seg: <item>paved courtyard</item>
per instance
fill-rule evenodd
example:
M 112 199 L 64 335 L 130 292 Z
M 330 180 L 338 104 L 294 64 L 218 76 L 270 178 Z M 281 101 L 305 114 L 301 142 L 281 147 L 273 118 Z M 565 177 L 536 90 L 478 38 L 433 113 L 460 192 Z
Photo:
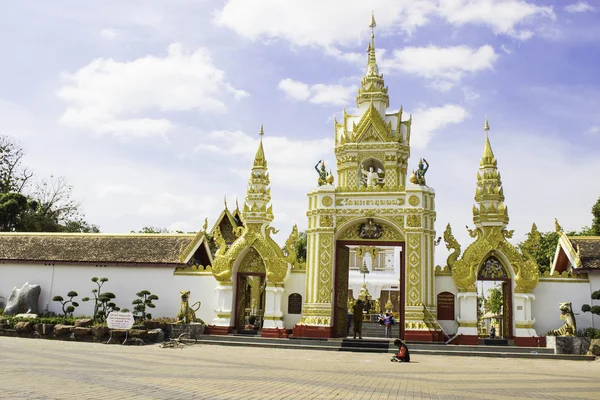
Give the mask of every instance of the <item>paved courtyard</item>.
M 526 360 L 444 356 L 415 355 L 411 364 L 391 363 L 387 354 L 371 354 L 198 345 L 182 349 L 163 349 L 156 346 L 123 346 L 0 337 L 0 373 L 1 379 L 0 398 L 7 399 L 287 399 L 398 399 L 406 398 L 459 399 L 514 399 L 518 398 L 597 399 L 600 391 L 600 362 Z

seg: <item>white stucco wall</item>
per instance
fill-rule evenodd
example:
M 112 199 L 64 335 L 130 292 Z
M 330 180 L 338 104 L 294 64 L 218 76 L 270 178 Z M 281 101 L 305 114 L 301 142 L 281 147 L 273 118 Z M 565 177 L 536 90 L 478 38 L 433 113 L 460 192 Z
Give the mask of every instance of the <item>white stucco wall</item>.
M 591 304 L 591 291 L 600 289 L 600 276 L 592 276 L 590 280 L 558 279 L 541 279 L 537 286 L 533 291 L 536 298 L 532 305 L 532 314 L 536 321 L 533 326 L 539 336 L 543 336 L 550 330 L 560 328 L 564 323 L 560 318 L 559 304 L 562 302 L 571 302 L 575 314 L 580 314 L 576 316 L 577 329 L 584 329 L 592 326 L 591 313 L 581 313 L 581 306 L 584 304 Z M 595 316 L 594 321 L 594 326 L 600 329 L 600 317 Z M 594 287 L 598 289 L 591 289 Z
M 287 314 L 288 308 L 288 297 L 290 294 L 297 293 L 302 296 L 302 302 L 303 308 L 305 303 L 306 281 L 306 273 L 290 273 L 287 279 L 284 283 L 284 287 L 285 291 L 282 300 L 282 311 L 284 315 L 283 319 L 285 328 L 288 329 L 292 329 L 298 323 L 302 316 L 302 314 Z
M 455 318 L 458 316 L 458 302 L 456 298 L 458 291 L 454 284 L 453 280 L 451 276 L 435 276 L 435 290 L 436 298 L 435 296 L 436 303 L 437 301 L 437 294 L 444 292 L 449 292 L 454 294 L 455 296 L 454 310 Z M 458 323 L 454 320 L 438 320 L 438 322 L 447 334 L 451 336 L 457 331 L 458 327 Z M 434 310 L 437 310 L 437 304 Z
M 180 302 L 179 294 L 180 290 L 191 290 L 191 303 L 201 300 L 202 304 L 197 316 L 210 323 L 215 316 L 216 298 L 215 293 L 216 281 L 212 275 L 192 276 L 173 276 L 173 267 L 144 267 L 120 266 L 98 267 L 86 265 L 64 265 L 16 264 L 0 264 L 0 295 L 7 299 L 13 287 L 21 287 L 25 282 L 41 285 L 39 305 L 40 311 L 47 309 L 61 314 L 60 303 L 51 301 L 52 297 L 59 295 L 65 297 L 69 291 L 74 290 L 80 295 L 75 299 L 80 305 L 76 310 L 76 315 L 91 315 L 93 311 L 93 301 L 82 302 L 80 298 L 93 296 L 91 292 L 97 286 L 91 281 L 91 277 L 105 277 L 109 280 L 102 286 L 102 291 L 111 292 L 116 295 L 115 303 L 122 308 L 133 309 L 131 302 L 137 298 L 136 293 L 142 290 L 149 290 L 160 298 L 155 302 L 156 308 L 149 311 L 156 317 L 175 317 L 178 311 Z

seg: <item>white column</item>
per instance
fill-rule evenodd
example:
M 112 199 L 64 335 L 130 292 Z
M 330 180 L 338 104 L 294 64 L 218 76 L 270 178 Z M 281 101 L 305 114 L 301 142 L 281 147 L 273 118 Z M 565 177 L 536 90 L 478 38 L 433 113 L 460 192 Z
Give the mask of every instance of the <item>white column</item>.
M 513 306 L 514 336 L 521 337 L 529 337 L 538 336 L 533 326 L 535 322 L 535 318 L 532 317 L 532 304 L 535 299 L 534 295 L 530 293 L 515 293 L 513 297 Z
M 265 311 L 264 316 L 263 329 L 270 329 L 277 328 L 282 329 L 284 328 L 282 306 L 282 298 L 284 291 L 284 287 L 268 286 L 265 289 Z
M 217 299 L 217 307 L 215 310 L 216 316 L 213 320 L 213 325 L 218 326 L 232 326 L 232 320 L 233 292 L 233 287 L 232 283 L 221 283 L 215 288 Z
M 458 315 L 457 321 L 460 325 L 456 334 L 473 335 L 478 335 L 477 326 L 477 292 L 459 292 L 456 297 L 458 303 L 457 307 Z M 468 326 L 461 326 L 466 325 Z

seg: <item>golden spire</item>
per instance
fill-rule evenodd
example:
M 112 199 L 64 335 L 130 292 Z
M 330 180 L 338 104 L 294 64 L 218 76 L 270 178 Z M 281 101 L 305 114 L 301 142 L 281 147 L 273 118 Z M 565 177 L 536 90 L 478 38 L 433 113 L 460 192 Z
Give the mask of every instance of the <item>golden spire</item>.
M 493 153 L 489 138 L 489 123 L 486 116 L 484 127 L 486 133 L 486 137 L 483 154 L 480 162 L 480 166 L 477 178 L 477 183 L 475 199 L 477 203 L 473 208 L 473 216 L 476 227 L 498 226 L 499 224 L 505 227 L 508 223 L 508 209 L 504 204 L 505 199 L 500 174 L 497 167 L 497 161 Z
M 225 209 L 228 209 L 227 200 L 226 195 L 224 195 L 224 205 Z
M 497 166 L 497 162 L 494 156 L 489 139 L 489 129 L 490 131 L 488 120 L 486 116 L 485 120 L 484 129 L 486 132 L 486 139 L 483 153 L 482 158 L 480 164 L 482 166 L 488 166 L 495 167 Z
M 264 223 L 270 222 L 273 218 L 272 209 L 270 205 L 271 198 L 269 184 L 270 184 L 269 175 L 267 169 L 267 162 L 264 152 L 262 138 L 264 134 L 264 129 L 262 124 L 259 132 L 260 140 L 254 161 L 248 184 L 245 201 L 242 213 L 244 221 L 249 224 Z
M 259 133 L 260 137 L 260 141 L 258 149 L 255 156 L 254 165 L 256 167 L 261 167 L 266 168 L 267 166 L 266 158 L 265 158 L 262 140 L 262 138 L 264 134 L 263 124 L 262 123 L 260 129 Z
M 389 103 L 388 90 L 385 86 L 383 75 L 380 74 L 376 60 L 375 41 L 375 37 L 374 30 L 377 25 L 375 21 L 374 14 L 372 13 L 369 26 L 371 29 L 371 37 L 367 49 L 368 57 L 367 70 L 365 75 L 362 80 L 358 93 L 357 100 L 357 107 L 366 102 L 374 100 L 385 104 L 386 108 L 389 107 Z

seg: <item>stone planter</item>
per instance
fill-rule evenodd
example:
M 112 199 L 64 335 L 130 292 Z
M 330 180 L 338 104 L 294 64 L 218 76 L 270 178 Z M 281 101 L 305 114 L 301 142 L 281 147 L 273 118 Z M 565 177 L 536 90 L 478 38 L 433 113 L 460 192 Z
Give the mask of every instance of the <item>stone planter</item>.
M 15 326 L 15 329 L 18 334 L 28 334 L 32 332 L 33 330 L 33 323 L 29 321 L 20 321 L 22 322 L 18 322 Z
M 147 330 L 152 330 L 161 328 L 161 323 L 156 321 L 144 321 L 144 325 Z
M 163 341 L 164 341 L 164 339 L 165 335 L 163 330 L 159 328 L 155 329 L 153 329 L 148 331 L 148 333 L 147 340 L 154 343 L 159 343 Z
M 129 331 L 129 337 L 134 338 L 146 339 L 148 335 L 148 331 L 146 330 L 136 329 L 132 329 L 130 330 Z
M 589 348 L 588 353 L 590 355 L 600 356 L 600 339 L 591 339 Z
M 71 330 L 75 327 L 71 325 L 65 325 L 59 324 L 54 326 L 54 334 L 57 336 L 62 337 L 60 336 L 65 336 L 71 333 Z
M 91 332 L 94 337 L 98 340 L 101 340 L 109 335 L 110 330 L 108 327 L 102 326 L 95 326 L 91 328 Z
M 33 326 L 35 330 L 40 336 L 46 336 L 52 334 L 54 330 L 55 324 L 37 324 Z
M 590 348 L 590 343 L 591 339 L 585 337 L 563 336 L 546 336 L 546 348 L 553 348 L 555 354 L 572 354 L 579 355 L 586 354 Z
M 91 335 L 91 328 L 83 327 L 76 327 L 72 329 L 72 332 L 75 337 L 83 337 Z
M 205 329 L 206 325 L 202 324 L 191 324 L 169 324 L 169 338 L 178 338 L 181 334 L 186 333 L 190 334 L 192 336 L 197 337 L 204 334 Z
M 88 318 L 89 319 L 76 319 L 74 323 L 75 327 L 91 327 L 93 323 L 93 320 Z

